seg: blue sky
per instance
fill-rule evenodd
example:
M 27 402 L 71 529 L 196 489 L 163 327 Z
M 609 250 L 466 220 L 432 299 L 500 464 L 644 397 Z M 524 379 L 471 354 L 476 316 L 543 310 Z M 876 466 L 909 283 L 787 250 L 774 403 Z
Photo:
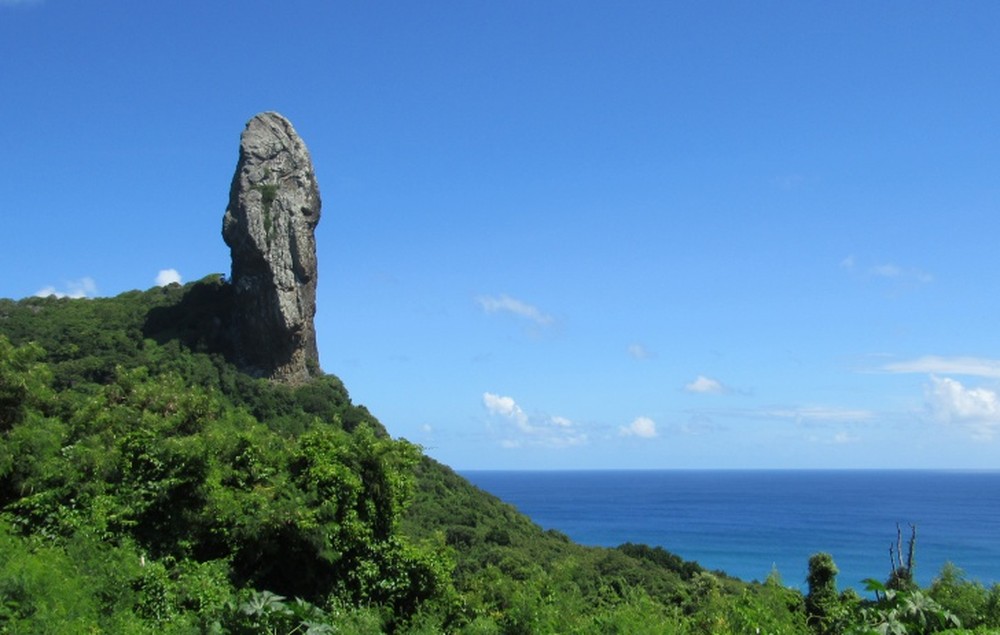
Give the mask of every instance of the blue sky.
M 1 296 L 19 298 L 41 293 L 105 296 L 230 270 L 221 225 L 243 125 L 254 113 L 276 109 L 292 121 L 312 152 L 325 207 L 317 233 L 320 269 L 317 323 L 322 363 L 395 434 L 421 444 L 433 457 L 458 468 L 999 468 L 1000 451 L 1000 185 L 1000 4 L 990 2 L 358 2 L 0 0 Z

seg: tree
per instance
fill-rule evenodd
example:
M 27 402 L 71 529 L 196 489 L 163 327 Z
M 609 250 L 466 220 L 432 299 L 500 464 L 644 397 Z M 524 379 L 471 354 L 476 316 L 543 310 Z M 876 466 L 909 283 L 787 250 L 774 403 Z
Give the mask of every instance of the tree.
M 44 350 L 36 344 L 31 343 L 18 347 L 13 346 L 7 338 L 0 333 L 0 431 L 7 430 L 24 420 L 26 406 L 48 392 L 47 386 L 51 379 L 45 366 L 39 362 L 44 356 Z
M 889 551 L 891 569 L 889 578 L 886 585 L 889 589 L 911 589 L 915 587 L 913 574 L 916 534 L 916 526 L 911 524 L 911 536 L 908 542 L 906 561 L 904 565 L 902 553 L 902 532 L 900 527 L 897 523 L 897 539 L 895 545 L 890 544 Z
M 809 590 L 806 599 L 806 609 L 810 626 L 818 633 L 822 635 L 831 634 L 837 632 L 837 622 L 841 614 L 836 579 L 839 571 L 830 554 L 821 552 L 813 555 L 809 560 L 807 580 Z

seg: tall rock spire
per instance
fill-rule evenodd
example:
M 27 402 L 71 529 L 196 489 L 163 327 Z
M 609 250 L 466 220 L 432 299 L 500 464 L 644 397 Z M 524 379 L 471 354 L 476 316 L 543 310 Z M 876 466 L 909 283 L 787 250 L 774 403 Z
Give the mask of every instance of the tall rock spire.
M 223 220 L 223 238 L 231 250 L 232 266 L 231 281 L 235 295 L 233 320 L 236 360 L 249 373 L 289 383 L 301 383 L 320 370 L 314 325 L 317 264 L 314 230 L 320 219 L 321 201 L 310 156 L 304 143 L 287 119 L 275 112 L 265 112 L 252 117 L 241 136 L 239 159 L 231 186 L 229 204 Z

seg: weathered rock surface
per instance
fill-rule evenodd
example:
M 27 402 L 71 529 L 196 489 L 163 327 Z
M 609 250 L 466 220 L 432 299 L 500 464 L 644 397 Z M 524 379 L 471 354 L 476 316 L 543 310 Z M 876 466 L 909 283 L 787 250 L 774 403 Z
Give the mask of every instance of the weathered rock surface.
M 300 383 L 319 371 L 319 363 L 314 324 L 317 263 L 314 231 L 320 219 L 321 201 L 310 156 L 304 143 L 288 120 L 278 113 L 268 112 L 253 116 L 241 136 L 239 159 L 231 186 L 229 204 L 223 220 L 223 238 L 231 250 L 232 265 L 231 282 L 234 292 L 233 323 L 236 360 L 247 372 L 289 383 Z

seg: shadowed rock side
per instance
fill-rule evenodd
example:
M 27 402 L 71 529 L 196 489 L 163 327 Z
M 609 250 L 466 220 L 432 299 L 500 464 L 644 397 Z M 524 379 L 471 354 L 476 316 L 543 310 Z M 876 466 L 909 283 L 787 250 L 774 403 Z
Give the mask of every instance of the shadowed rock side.
M 319 364 L 314 325 L 317 264 L 314 231 L 320 219 L 321 201 L 310 156 L 305 145 L 288 120 L 273 111 L 256 115 L 250 120 L 241 136 L 239 159 L 230 190 L 230 199 L 223 223 L 223 238 L 231 250 L 232 266 L 231 281 L 234 293 L 233 328 L 236 362 L 247 372 L 289 383 L 300 383 L 319 371 Z

